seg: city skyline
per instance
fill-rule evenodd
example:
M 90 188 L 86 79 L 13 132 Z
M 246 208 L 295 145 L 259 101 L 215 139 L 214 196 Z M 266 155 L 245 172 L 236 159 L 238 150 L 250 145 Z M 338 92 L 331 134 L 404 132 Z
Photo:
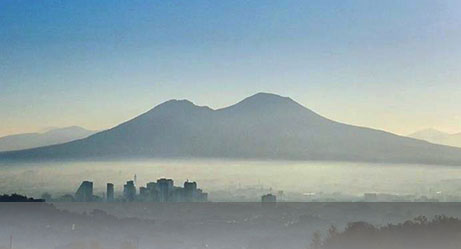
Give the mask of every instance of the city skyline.
M 102 193 L 94 193 L 93 181 L 83 180 L 74 194 L 67 193 L 53 198 L 51 194 L 47 192 L 43 193 L 40 200 L 43 200 L 49 202 L 208 202 L 208 193 L 204 192 L 198 185 L 196 181 L 192 181 L 186 180 L 182 186 L 175 186 L 173 179 L 161 177 L 154 182 L 152 181 L 147 182 L 144 186 L 140 185 L 138 188 L 136 181 L 136 174 L 134 178 L 135 179 L 126 181 L 126 183 L 121 186 L 121 189 L 116 190 L 116 184 L 109 182 L 106 185 L 106 191 Z M 13 193 L 10 198 L 28 198 L 23 196 Z M 3 195 L 7 202 L 9 197 L 7 194 L 3 194 Z
M 239 1 L 231 3 L 199 1 L 185 3 L 143 2 L 134 3 L 101 1 L 97 4 L 87 1 L 60 3 L 40 3 L 3 1 L 0 5 L 0 38 L 0 47 L 5 54 L 0 59 L 0 114 L 3 118 L 0 127 L 0 136 L 35 131 L 51 126 L 63 127 L 77 125 L 94 130 L 110 128 L 169 99 L 188 99 L 199 105 L 222 108 L 257 92 L 270 92 L 291 97 L 303 105 L 332 119 L 351 124 L 380 129 L 404 135 L 426 128 L 434 128 L 453 133 L 461 131 L 459 84 L 461 73 L 456 59 L 460 56 L 460 3 L 456 1 L 417 1 L 370 3 L 366 1 L 320 1 L 308 2 L 294 0 L 285 2 Z

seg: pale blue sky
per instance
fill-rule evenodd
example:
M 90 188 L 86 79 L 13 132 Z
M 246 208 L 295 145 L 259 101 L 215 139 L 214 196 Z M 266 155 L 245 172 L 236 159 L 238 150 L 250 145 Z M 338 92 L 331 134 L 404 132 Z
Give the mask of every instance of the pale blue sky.
M 251 94 L 262 91 L 288 96 L 319 113 L 332 119 L 358 125 L 382 129 L 402 134 L 425 128 L 432 127 L 451 132 L 461 131 L 461 47 L 461 1 L 413 0 L 360 1 L 344 0 L 299 1 L 295 0 L 233 1 L 112 1 L 107 0 L 51 1 L 2 0 L 0 6 L 0 135 L 40 130 L 44 127 L 78 125 L 92 129 L 108 128 L 137 115 L 168 99 L 188 99 L 197 104 L 217 108 L 232 104 Z

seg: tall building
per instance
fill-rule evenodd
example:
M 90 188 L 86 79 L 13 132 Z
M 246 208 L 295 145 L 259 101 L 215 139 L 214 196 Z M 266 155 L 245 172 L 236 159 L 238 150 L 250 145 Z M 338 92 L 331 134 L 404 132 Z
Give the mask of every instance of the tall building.
M 157 183 L 155 182 L 150 182 L 146 184 L 146 187 L 149 195 L 148 200 L 151 201 L 158 201 L 159 192 L 158 190 Z
M 195 182 L 191 182 L 187 180 L 188 181 L 184 182 L 184 198 L 182 201 L 190 202 L 198 200 L 197 199 L 197 183 Z
M 147 187 L 140 187 L 139 190 L 139 199 L 142 201 L 150 201 L 149 189 L 148 191 Z
M 125 200 L 128 201 L 134 201 L 136 197 L 136 188 L 134 184 L 134 181 L 127 181 L 127 182 L 124 186 L 123 195 Z
M 107 183 L 107 188 L 106 195 L 107 195 L 106 197 L 107 201 L 112 202 L 110 201 L 114 201 L 114 184 L 111 183 Z
M 172 193 L 169 197 L 168 202 L 183 202 L 185 201 L 184 188 L 175 186 Z
M 162 178 L 157 180 L 158 197 L 158 201 L 162 202 L 166 202 L 171 201 L 174 188 L 174 183 L 172 179 L 171 179 Z
M 79 187 L 75 194 L 75 200 L 81 202 L 89 202 L 93 200 L 93 183 L 89 181 L 83 181 Z
M 150 182 L 146 184 L 147 189 L 150 190 L 156 190 L 157 188 L 157 183 L 155 182 Z
M 204 190 L 200 189 L 197 189 L 195 199 L 195 201 L 202 202 L 207 202 L 208 200 L 208 194 L 202 191 Z

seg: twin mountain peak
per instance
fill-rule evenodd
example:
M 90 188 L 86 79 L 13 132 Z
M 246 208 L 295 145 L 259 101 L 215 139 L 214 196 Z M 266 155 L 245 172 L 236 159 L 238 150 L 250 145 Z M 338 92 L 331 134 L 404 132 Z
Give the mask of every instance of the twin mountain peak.
M 87 138 L 62 144 L 20 151 L 0 153 L 0 159 L 22 160 L 27 159 L 63 159 L 141 157 L 158 158 L 220 158 L 237 159 L 349 161 L 399 163 L 461 165 L 461 149 L 452 147 L 433 144 L 416 139 L 400 136 L 383 131 L 339 123 L 323 117 L 308 109 L 289 98 L 267 93 L 259 93 L 245 99 L 234 105 L 215 110 L 208 107 L 198 106 L 187 100 L 171 100 L 157 106 L 145 113 L 115 127 L 95 134 Z

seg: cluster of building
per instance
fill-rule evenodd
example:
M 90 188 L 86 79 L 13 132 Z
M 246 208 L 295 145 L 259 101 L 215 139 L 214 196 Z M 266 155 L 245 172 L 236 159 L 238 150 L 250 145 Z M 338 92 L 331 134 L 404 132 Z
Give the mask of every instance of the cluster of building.
M 174 186 L 174 181 L 171 179 L 162 178 L 154 182 L 150 182 L 138 189 L 135 184 L 135 181 L 131 180 L 126 182 L 123 187 L 123 192 L 121 196 L 117 198 L 115 197 L 114 184 L 108 182 L 105 196 L 105 200 L 109 202 L 119 201 L 128 202 L 138 201 L 149 202 L 206 202 L 208 199 L 208 194 L 197 188 L 197 183 L 189 181 L 184 182 L 183 187 Z M 101 199 L 93 194 L 93 183 L 89 181 L 83 181 L 76 192 L 74 197 L 74 201 L 85 202 L 97 201 Z
M 266 194 L 262 196 L 261 197 L 261 201 L 263 205 L 268 206 L 275 206 L 277 201 L 277 199 L 275 195 L 268 193 L 270 194 Z

